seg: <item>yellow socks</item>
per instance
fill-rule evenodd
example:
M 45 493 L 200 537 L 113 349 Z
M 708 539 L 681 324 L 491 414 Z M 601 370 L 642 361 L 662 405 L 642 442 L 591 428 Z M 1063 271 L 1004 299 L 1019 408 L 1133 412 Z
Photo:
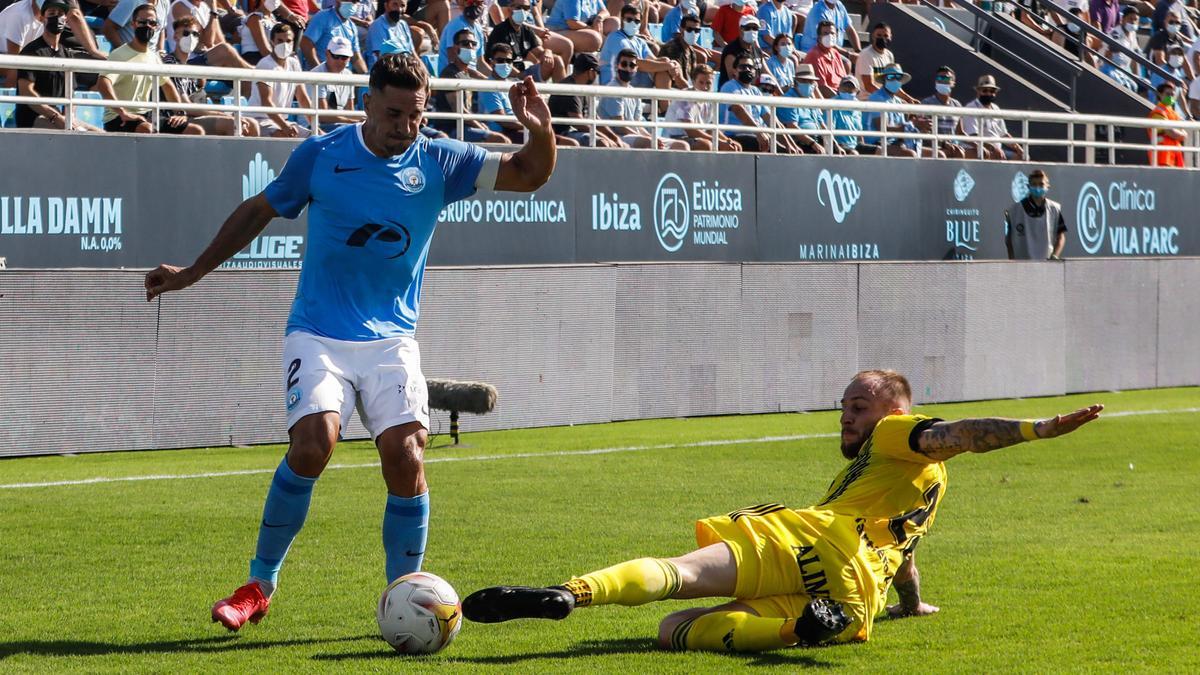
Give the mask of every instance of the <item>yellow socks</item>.
M 725 611 L 708 613 L 682 622 L 671 635 L 671 648 L 677 650 L 754 652 L 772 650 L 790 646 L 798 642 L 795 632 L 796 620 L 761 617 L 741 611 Z
M 668 598 L 680 589 L 681 581 L 679 572 L 673 563 L 662 559 L 650 558 L 642 558 L 622 563 L 572 579 L 563 585 L 575 595 L 576 607 L 592 605 L 618 604 L 628 606 L 636 606 Z

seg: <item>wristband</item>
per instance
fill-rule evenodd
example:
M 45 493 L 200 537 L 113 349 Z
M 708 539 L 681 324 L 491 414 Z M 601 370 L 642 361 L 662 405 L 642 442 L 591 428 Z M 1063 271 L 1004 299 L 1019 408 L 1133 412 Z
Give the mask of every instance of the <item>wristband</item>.
M 1035 430 L 1036 420 L 1022 420 L 1020 423 L 1020 432 L 1025 441 L 1031 441 L 1040 439 Z

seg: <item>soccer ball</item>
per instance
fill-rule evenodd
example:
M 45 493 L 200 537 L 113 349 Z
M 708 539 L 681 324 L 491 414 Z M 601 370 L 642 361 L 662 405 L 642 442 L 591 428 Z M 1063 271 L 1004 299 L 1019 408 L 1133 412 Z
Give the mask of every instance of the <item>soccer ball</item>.
M 416 572 L 397 578 L 384 591 L 377 607 L 377 620 L 383 639 L 401 654 L 430 654 L 438 652 L 450 644 L 458 633 L 462 624 L 461 604 L 458 595 L 448 582 L 432 573 Z

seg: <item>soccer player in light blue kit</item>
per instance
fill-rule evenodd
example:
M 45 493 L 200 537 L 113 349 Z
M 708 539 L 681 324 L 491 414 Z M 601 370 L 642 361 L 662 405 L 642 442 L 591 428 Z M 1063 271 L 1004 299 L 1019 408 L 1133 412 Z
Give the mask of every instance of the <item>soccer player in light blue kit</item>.
M 420 568 L 425 548 L 429 508 L 423 461 L 429 423 L 427 389 L 414 336 L 427 253 L 439 212 L 448 204 L 472 195 L 479 187 L 528 193 L 544 185 L 554 169 L 556 154 L 549 109 L 529 77 L 511 87 L 509 95 L 515 117 L 529 132 L 528 142 L 515 153 L 488 153 L 479 147 L 452 140 L 428 140 L 419 131 L 429 92 L 428 71 L 413 54 L 390 54 L 380 58 L 371 70 L 365 122 L 305 141 L 295 149 L 280 175 L 259 195 L 246 199 L 228 218 L 211 243 L 189 268 L 162 265 L 145 275 L 147 299 L 194 284 L 246 246 L 277 216 L 294 218 L 309 206 L 308 244 L 284 342 L 283 379 L 291 444 L 270 485 L 248 582 L 212 608 L 212 618 L 234 632 L 248 620 L 256 623 L 267 613 L 284 557 L 306 518 L 313 486 L 330 458 L 341 428 L 358 402 L 363 421 L 377 445 L 388 493 L 382 525 L 388 582 Z

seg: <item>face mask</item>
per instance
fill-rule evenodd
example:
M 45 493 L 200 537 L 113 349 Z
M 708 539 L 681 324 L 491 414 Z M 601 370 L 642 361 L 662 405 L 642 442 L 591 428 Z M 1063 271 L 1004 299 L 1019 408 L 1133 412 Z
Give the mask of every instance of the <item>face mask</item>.
M 1044 198 L 1047 191 L 1045 187 L 1040 187 L 1030 186 L 1028 189 L 1028 195 L 1032 198 Z
M 1176 68 L 1183 66 L 1184 61 L 1184 57 L 1180 55 L 1173 55 L 1168 58 L 1168 62 L 1171 67 Z
M 781 61 L 785 61 L 789 59 L 793 51 L 793 47 L 789 45 L 781 45 L 778 50 L 778 54 Z
M 512 14 L 512 19 L 515 23 L 520 24 L 525 23 L 528 19 L 529 11 L 522 9 L 520 10 L 514 10 Z
M 482 8 L 476 4 L 468 7 L 463 10 L 463 15 L 468 21 L 473 22 L 479 19 L 482 14 Z
M 1128 55 L 1121 53 L 1111 55 L 1111 59 L 1116 66 L 1122 68 L 1128 67 L 1131 62 L 1131 58 Z
M 751 71 L 742 71 L 738 73 L 737 78 L 740 83 L 744 85 L 748 85 L 752 83 L 754 79 L 754 73 Z
M 134 31 L 135 39 L 142 43 L 149 44 L 154 36 L 154 30 L 146 25 L 141 27 L 136 27 Z
M 831 34 L 821 35 L 819 41 L 821 46 L 827 49 L 833 48 L 834 44 L 835 36 Z
M 617 75 L 621 82 L 628 83 L 632 81 L 634 73 L 632 71 L 624 70 L 618 70 Z
M 273 48 L 273 52 L 276 57 L 280 59 L 287 59 L 292 53 L 292 45 L 289 43 L 276 43 Z
M 640 27 L 640 22 L 631 20 L 623 22 L 623 31 L 626 35 L 631 37 L 637 34 Z
M 953 87 L 951 84 L 945 83 L 935 83 L 935 89 L 938 94 L 945 95 L 950 95 L 952 91 Z
M 742 40 L 746 43 L 751 44 L 755 43 L 758 34 L 756 30 L 746 30 L 742 32 Z
M 1066 26 L 1067 30 L 1072 34 L 1078 34 L 1081 28 L 1076 24 L 1070 24 Z
M 343 19 L 349 19 L 354 13 L 354 3 L 340 3 L 338 7 L 338 14 Z
M 198 36 L 190 35 L 180 39 L 177 44 L 182 53 L 189 54 L 193 52 L 199 43 Z
M 978 98 L 981 104 L 985 107 L 989 106 L 993 103 L 995 99 L 995 95 L 980 95 Z
M 477 58 L 477 50 L 474 48 L 470 48 L 458 47 L 458 57 L 464 62 L 468 64 L 473 64 Z
M 1138 27 L 1136 23 L 1127 23 L 1121 24 L 1125 32 L 1131 34 L 1136 32 Z
M 855 99 L 855 92 L 843 92 L 839 91 L 835 97 L 841 100 L 851 100 Z
M 887 80 L 884 84 L 884 88 L 890 93 L 894 94 L 898 92 L 902 87 L 902 83 L 897 80 Z
M 398 10 L 394 10 L 392 11 L 388 11 L 386 15 L 389 22 L 393 23 L 397 23 L 400 21 L 402 13 Z
M 885 38 L 881 37 L 874 38 L 874 46 L 878 51 L 882 51 L 890 46 L 891 41 Z
M 62 33 L 66 27 L 65 16 L 56 16 L 46 19 L 44 28 L 45 32 L 56 35 Z
M 796 92 L 802 97 L 811 97 L 812 94 L 813 84 L 809 83 L 802 83 L 796 85 Z
M 1174 107 L 1177 98 L 1173 95 L 1165 95 L 1160 98 L 1160 102 L 1167 107 Z
M 1179 24 L 1167 24 L 1167 30 L 1168 34 L 1172 35 L 1176 35 L 1179 31 Z
M 499 63 L 495 65 L 494 70 L 497 76 L 501 79 L 507 79 L 512 71 L 512 64 L 508 63 Z
M 264 10 L 269 13 L 273 13 L 279 6 L 279 0 L 264 0 L 263 5 Z
M 698 43 L 699 33 L 688 32 L 684 32 L 684 35 L 683 35 L 685 43 L 689 45 L 695 45 Z

